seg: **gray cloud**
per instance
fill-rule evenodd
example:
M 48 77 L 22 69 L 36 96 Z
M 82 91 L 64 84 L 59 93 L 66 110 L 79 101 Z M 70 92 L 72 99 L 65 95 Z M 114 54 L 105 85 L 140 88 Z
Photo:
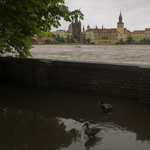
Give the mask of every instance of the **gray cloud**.
M 150 0 L 125 0 L 89 0 L 74 0 L 76 1 L 70 0 L 66 0 L 65 3 L 69 8 L 71 10 L 79 9 L 80 8 L 84 15 L 84 20 L 80 22 L 85 26 L 85 29 L 89 23 L 90 27 L 94 27 L 97 25 L 100 29 L 102 25 L 103 24 L 105 28 L 116 28 L 117 26 L 118 18 L 121 10 L 122 15 L 123 17 L 123 21 L 125 25 L 130 31 L 137 30 L 143 30 L 146 28 L 150 28 L 150 16 L 149 18 L 150 11 L 149 6 L 150 8 Z M 63 21 L 61 21 L 62 26 L 58 28 L 61 29 L 67 30 L 68 28 L 69 23 L 67 23 Z M 55 30 L 57 29 L 52 29 Z

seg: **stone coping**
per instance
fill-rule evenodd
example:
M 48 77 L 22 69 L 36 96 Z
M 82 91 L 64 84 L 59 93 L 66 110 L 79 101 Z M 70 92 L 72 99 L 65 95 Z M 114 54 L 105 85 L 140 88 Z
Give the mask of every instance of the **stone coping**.
M 150 72 L 150 65 L 146 65 L 124 64 L 115 63 L 97 62 L 88 62 L 74 61 L 56 60 L 50 59 L 46 59 L 28 58 L 23 58 L 5 57 L 0 57 L 0 65 L 2 62 L 9 63 L 14 63 L 30 65 L 41 66 L 49 67 L 53 66 L 66 67 L 86 68 L 93 69 L 112 70 L 121 71 L 140 72 Z

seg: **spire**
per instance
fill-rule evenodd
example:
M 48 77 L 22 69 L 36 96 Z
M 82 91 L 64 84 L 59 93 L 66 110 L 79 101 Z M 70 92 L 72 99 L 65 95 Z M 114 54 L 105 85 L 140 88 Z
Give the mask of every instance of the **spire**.
M 90 29 L 90 27 L 88 23 L 87 29 Z
M 84 25 L 83 27 L 83 33 L 85 30 Z
M 102 30 L 103 28 L 103 23 L 102 25 Z
M 121 10 L 120 9 L 119 21 L 118 23 L 123 23 L 122 20 Z
M 75 19 L 75 23 L 78 23 L 78 19 L 76 17 Z

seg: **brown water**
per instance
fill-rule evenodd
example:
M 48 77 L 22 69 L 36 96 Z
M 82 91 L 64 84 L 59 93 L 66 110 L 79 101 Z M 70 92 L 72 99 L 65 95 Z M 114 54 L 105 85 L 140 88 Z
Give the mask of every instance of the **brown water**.
M 1 85 L 0 88 L 0 148 L 3 150 L 70 150 L 146 150 L 150 149 L 150 108 L 133 101 L 126 99 L 107 97 L 103 97 L 99 95 L 90 93 L 62 91 L 55 90 L 51 91 L 35 91 L 37 90 L 23 88 L 10 85 Z M 85 122 L 91 122 L 90 126 L 94 126 L 102 128 L 102 131 L 96 135 L 94 139 L 87 137 L 84 133 L 84 128 L 82 127 Z M 101 111 L 99 103 L 102 100 L 107 103 L 112 103 L 114 106 L 111 112 L 105 113 Z
M 103 45 L 34 45 L 34 47 L 31 51 L 34 58 L 41 58 L 59 60 L 66 60 L 77 61 L 96 62 L 107 62 L 112 63 L 131 64 L 135 64 L 150 65 L 150 45 Z

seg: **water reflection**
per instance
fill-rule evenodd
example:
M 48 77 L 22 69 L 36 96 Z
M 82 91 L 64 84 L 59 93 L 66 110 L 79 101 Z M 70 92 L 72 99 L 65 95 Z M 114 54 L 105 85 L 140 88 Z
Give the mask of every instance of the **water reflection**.
M 86 150 L 90 150 L 91 146 L 92 148 L 95 147 L 96 145 L 100 145 L 100 140 L 101 142 L 102 138 L 95 138 L 93 139 L 91 138 L 87 140 L 84 145 L 86 148 Z
M 128 149 L 137 150 L 150 148 L 150 141 L 145 141 L 141 142 L 140 140 L 136 140 L 136 134 L 132 131 L 126 129 L 112 122 L 104 122 L 94 123 L 90 126 L 102 127 L 102 131 L 95 136 L 95 138 L 90 138 L 84 134 L 84 130 L 82 126 L 83 126 L 84 122 L 82 123 L 72 119 L 66 119 L 61 117 L 51 118 L 52 119 L 45 118 L 41 115 L 37 113 L 33 113 L 27 110 L 18 109 L 14 107 L 0 107 L 0 141 L 1 149 L 6 150 L 10 150 L 8 149 L 14 150 L 18 149 L 19 150 L 25 150 L 31 149 L 42 150 L 40 149 L 47 150 L 61 150 L 66 149 L 70 150 L 77 149 L 93 150 L 104 149 L 108 150 L 111 149 Z
M 2 150 L 47 150 L 95 150 L 103 149 L 108 150 L 122 150 L 126 149 L 133 150 L 145 150 L 150 149 L 150 111 L 147 107 L 126 99 L 102 97 L 98 95 L 87 93 L 60 91 L 56 90 L 47 92 L 41 92 L 23 88 L 11 86 L 7 86 L 0 89 L 0 145 Z M 85 122 L 89 122 L 91 127 L 97 127 L 102 128 L 102 131 L 97 134 L 94 139 L 90 139 L 86 134 L 85 136 L 83 126 Z M 100 99 L 108 103 L 112 103 L 114 107 L 110 114 L 102 112 L 98 104 Z
M 62 121 L 58 118 L 54 118 L 50 119 L 44 118 L 39 114 L 34 114 L 30 111 L 26 110 L 21 110 L 14 107 L 9 108 L 1 107 L 0 108 L 0 121 L 1 119 L 0 128 L 0 143 L 1 149 L 6 150 L 20 150 L 29 149 L 33 150 L 34 149 L 39 150 L 43 149 L 44 150 L 51 149 L 53 150 L 60 149 L 63 147 L 68 147 L 73 141 L 76 142 L 81 137 L 80 132 L 73 128 L 68 131 L 65 131 L 66 127 Z

